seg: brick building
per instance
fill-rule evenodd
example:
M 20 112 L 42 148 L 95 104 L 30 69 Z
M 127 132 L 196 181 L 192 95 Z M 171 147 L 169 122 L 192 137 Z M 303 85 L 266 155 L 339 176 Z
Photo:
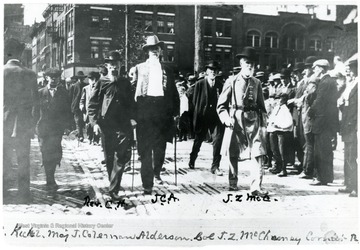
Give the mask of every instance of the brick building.
M 194 67 L 195 33 L 195 6 L 184 5 L 94 5 L 63 4 L 59 5 L 49 5 L 43 14 L 45 22 L 39 25 L 32 31 L 33 45 L 33 69 L 39 71 L 44 63 L 48 67 L 57 67 L 64 70 L 64 77 L 70 77 L 80 70 L 87 72 L 96 69 L 96 65 L 102 63 L 104 55 L 107 51 L 120 48 L 123 41 L 127 23 L 129 35 L 134 30 L 141 30 L 144 35 L 157 34 L 160 40 L 165 42 L 162 60 L 183 73 L 192 72 Z M 202 5 L 201 33 L 203 49 L 200 56 L 205 60 L 214 59 L 221 62 L 222 70 L 226 73 L 239 64 L 234 55 L 241 52 L 243 46 L 255 46 L 258 56 L 257 63 L 261 69 L 269 66 L 274 70 L 278 70 L 282 65 L 302 61 L 309 55 L 315 55 L 332 61 L 335 49 L 336 33 L 335 21 L 322 21 L 309 14 L 280 12 L 275 16 L 244 13 L 242 5 Z M 142 54 L 140 45 L 137 49 L 141 55 L 141 60 L 145 60 L 146 55 Z

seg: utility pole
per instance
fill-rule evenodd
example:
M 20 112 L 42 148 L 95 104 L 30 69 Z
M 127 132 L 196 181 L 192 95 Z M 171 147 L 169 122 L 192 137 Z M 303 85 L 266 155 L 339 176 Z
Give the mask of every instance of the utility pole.
M 128 72 L 128 56 L 129 50 L 128 45 L 129 47 L 128 40 L 128 5 L 125 5 L 125 71 Z
M 204 66 L 204 61 L 203 52 L 204 50 L 202 26 L 202 9 L 201 5 L 195 5 L 195 43 L 194 64 L 194 70 L 198 73 L 203 70 Z

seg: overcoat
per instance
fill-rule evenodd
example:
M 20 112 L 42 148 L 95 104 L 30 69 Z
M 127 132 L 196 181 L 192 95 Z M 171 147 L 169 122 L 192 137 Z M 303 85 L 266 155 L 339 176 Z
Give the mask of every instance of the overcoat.
M 350 92 L 349 96 L 348 101 L 345 105 L 340 107 L 342 112 L 342 117 L 340 129 L 340 133 L 342 136 L 342 140 L 345 142 L 356 142 L 357 140 L 357 123 L 358 101 L 358 83 L 356 83 L 356 84 Z
M 266 141 L 265 137 L 266 119 L 266 112 L 261 83 L 258 79 L 251 77 L 246 81 L 240 74 L 230 77 L 226 81 L 222 92 L 218 100 L 217 109 L 220 119 L 223 123 L 228 119 L 232 119 L 234 123 L 234 128 L 226 127 L 222 147 L 222 155 L 230 155 L 232 158 L 237 156 L 241 159 L 247 159 L 266 154 Z
M 221 122 L 220 121 L 216 113 L 216 107 L 214 107 L 215 111 L 214 114 L 210 114 L 210 117 L 206 116 L 209 108 L 209 92 L 208 94 L 209 89 L 208 84 L 206 78 L 204 78 L 195 83 L 192 103 L 194 108 L 193 117 L 193 125 L 195 133 L 200 133 L 204 129 L 208 129 L 208 123 L 212 123 L 216 124 Z M 222 83 L 216 78 L 214 87 L 217 93 L 217 98 L 219 97 L 222 91 L 223 87 Z

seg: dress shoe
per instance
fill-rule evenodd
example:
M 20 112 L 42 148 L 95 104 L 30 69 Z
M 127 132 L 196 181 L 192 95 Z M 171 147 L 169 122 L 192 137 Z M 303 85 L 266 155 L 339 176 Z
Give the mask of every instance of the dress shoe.
M 272 167 L 269 171 L 273 174 L 279 174 L 281 171 L 281 169 L 273 168 Z
M 224 174 L 222 173 L 224 172 L 219 169 L 214 169 L 210 171 L 212 172 L 211 173 L 218 176 L 223 176 Z
M 159 176 L 156 176 L 155 179 L 156 184 L 161 185 L 163 185 L 164 184 L 162 180 Z
M 315 180 L 311 183 L 309 184 L 313 186 L 318 186 L 327 185 L 327 183 L 324 183 L 320 181 L 316 180 Z
M 346 187 L 347 188 L 341 188 L 337 191 L 339 192 L 342 193 L 351 193 L 351 189 L 350 189 Z
M 252 191 L 251 194 L 251 195 L 256 196 L 263 197 L 268 195 L 268 191 L 262 190 L 254 190 L 256 191 Z
M 54 181 L 55 182 L 50 182 L 46 183 L 47 192 L 48 191 L 53 192 L 57 190 L 58 188 L 58 186 L 56 182 Z
M 106 160 L 102 160 L 101 163 L 102 164 L 106 164 Z
M 306 175 L 303 171 L 298 177 L 302 179 L 313 179 L 313 177 L 309 175 Z
M 163 166 L 161 169 L 161 172 L 165 172 L 166 170 L 165 166 L 164 168 Z
M 349 195 L 349 197 L 358 197 L 358 195 L 356 191 L 354 189 Z
M 189 161 L 189 165 L 188 163 L 190 169 L 194 169 L 195 168 L 194 163 L 190 162 Z
M 281 172 L 283 173 L 278 174 L 278 177 L 287 177 L 287 172 L 285 171 Z
M 19 194 L 17 197 L 17 203 L 20 204 L 29 204 L 33 202 L 33 199 L 31 193 L 25 195 L 23 194 Z
M 229 189 L 229 191 L 237 191 L 240 189 L 236 186 L 230 186 Z
M 81 136 L 79 139 L 80 142 L 83 142 L 84 140 L 83 136 L 82 138 Z
M 109 194 L 113 201 L 118 201 L 122 199 L 122 198 L 124 198 L 117 194 L 119 192 L 116 192 L 112 191 L 110 192 L 109 193 Z

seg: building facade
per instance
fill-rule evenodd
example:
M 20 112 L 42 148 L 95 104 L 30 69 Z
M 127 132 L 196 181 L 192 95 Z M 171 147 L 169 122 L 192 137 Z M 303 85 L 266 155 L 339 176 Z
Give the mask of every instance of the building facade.
M 234 57 L 246 46 L 256 47 L 258 68 L 263 69 L 268 67 L 274 70 L 278 70 L 285 64 L 293 64 L 300 61 L 304 61 L 307 56 L 314 55 L 332 61 L 336 44 L 335 21 L 322 21 L 309 14 L 279 12 L 277 16 L 270 16 L 244 13 L 242 5 L 201 5 L 202 10 L 200 34 L 195 33 L 195 6 L 191 5 L 95 5 L 59 4 L 49 5 L 43 14 L 45 22 L 37 25 L 32 31 L 33 47 L 33 69 L 38 71 L 45 67 L 56 67 L 63 70 L 64 78 L 75 75 L 77 71 L 81 70 L 85 73 L 96 69 L 97 65 L 101 64 L 106 53 L 110 50 L 124 50 L 125 33 L 129 36 L 128 41 L 134 41 L 134 30 L 140 31 L 143 36 L 155 34 L 165 43 L 164 49 L 161 59 L 176 70 L 185 74 L 194 71 L 195 36 L 200 35 L 203 49 L 200 56 L 206 61 L 212 59 L 220 61 L 222 66 L 222 70 L 225 74 L 240 63 Z M 145 40 L 126 46 L 132 50 L 136 50 L 139 56 L 138 61 L 145 60 L 146 56 L 141 50 L 141 45 Z M 127 70 L 133 66 L 135 60 L 128 60 Z

